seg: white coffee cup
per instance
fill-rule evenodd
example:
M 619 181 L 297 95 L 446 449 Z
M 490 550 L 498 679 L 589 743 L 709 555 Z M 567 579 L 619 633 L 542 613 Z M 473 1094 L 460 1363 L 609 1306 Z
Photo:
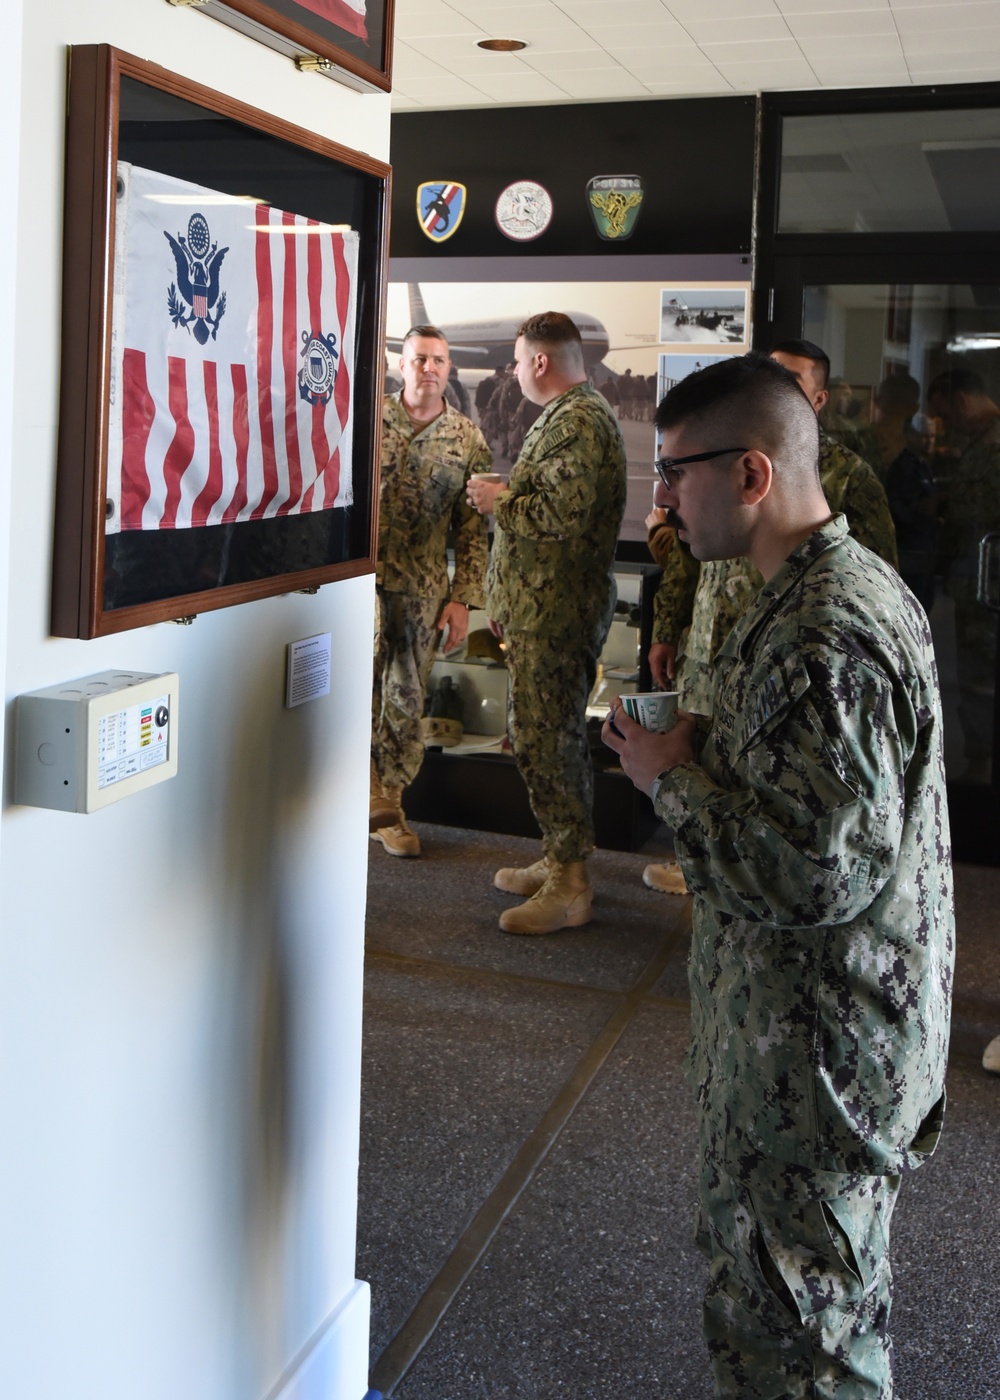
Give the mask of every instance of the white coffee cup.
M 503 474 L 494 472 L 485 472 L 483 473 L 474 473 L 471 479 L 491 484 L 501 484 L 506 485 L 507 478 Z
M 678 702 L 679 692 L 656 691 L 621 695 L 622 708 L 631 720 L 654 732 L 664 732 L 672 726 Z

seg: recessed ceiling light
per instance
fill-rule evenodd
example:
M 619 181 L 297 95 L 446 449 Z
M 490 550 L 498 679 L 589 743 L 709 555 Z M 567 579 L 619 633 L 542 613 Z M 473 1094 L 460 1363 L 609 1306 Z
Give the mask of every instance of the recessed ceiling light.
M 489 39 L 478 42 L 477 46 L 485 50 L 493 52 L 514 52 L 528 47 L 526 41 L 514 39 Z

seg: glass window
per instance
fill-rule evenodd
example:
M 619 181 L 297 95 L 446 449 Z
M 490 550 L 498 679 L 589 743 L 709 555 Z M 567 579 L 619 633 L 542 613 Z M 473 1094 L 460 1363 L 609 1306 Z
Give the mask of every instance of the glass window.
M 929 614 L 942 687 L 946 766 L 949 779 L 977 783 L 992 782 L 998 615 L 1000 611 L 1000 287 L 984 285 L 867 285 L 825 284 L 804 287 L 803 335 L 829 353 L 833 371 L 821 420 L 825 430 L 865 459 L 881 477 L 895 525 L 900 573 Z
M 1000 229 L 1000 109 L 980 109 L 796 116 L 783 119 L 778 233 L 977 231 Z

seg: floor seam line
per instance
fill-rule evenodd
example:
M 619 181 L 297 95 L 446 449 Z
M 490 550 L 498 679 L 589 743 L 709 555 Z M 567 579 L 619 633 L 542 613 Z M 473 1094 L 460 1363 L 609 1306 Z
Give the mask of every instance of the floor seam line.
M 491 1244 L 498 1231 L 532 1181 L 638 1011 L 647 1003 L 647 995 L 675 954 L 680 937 L 686 932 L 686 908 L 677 911 L 664 933 L 663 941 L 633 984 L 620 997 L 604 1025 L 583 1052 L 569 1076 L 524 1141 L 439 1270 L 373 1366 L 370 1384 L 389 1398 L 406 1377 Z

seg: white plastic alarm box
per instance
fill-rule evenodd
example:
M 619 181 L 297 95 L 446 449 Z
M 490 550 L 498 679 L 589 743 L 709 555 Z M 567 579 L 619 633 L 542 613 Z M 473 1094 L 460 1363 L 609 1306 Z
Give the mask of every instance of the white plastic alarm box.
M 91 812 L 177 774 L 178 674 L 155 674 L 107 670 L 74 682 L 57 685 L 19 696 L 16 703 L 15 802 L 73 812 Z

